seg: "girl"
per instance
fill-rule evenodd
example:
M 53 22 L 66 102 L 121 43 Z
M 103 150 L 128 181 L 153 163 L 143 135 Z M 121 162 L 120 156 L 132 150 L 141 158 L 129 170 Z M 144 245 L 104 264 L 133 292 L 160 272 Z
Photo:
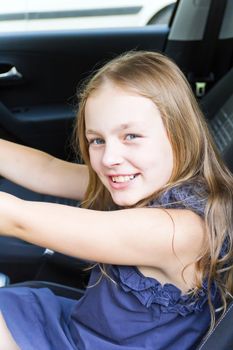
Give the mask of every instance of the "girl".
M 226 308 L 228 297 L 232 291 L 232 223 L 233 183 L 231 174 L 220 160 L 196 101 L 184 76 L 175 64 L 161 54 L 150 52 L 131 52 L 115 59 L 101 68 L 86 85 L 81 94 L 76 129 L 76 133 L 85 165 L 73 164 L 56 159 L 41 152 L 1 140 L 0 169 L 2 176 L 36 191 L 83 201 L 83 209 L 56 204 L 25 201 L 1 192 L 0 209 L 0 231 L 2 235 L 14 236 L 32 243 L 70 255 L 97 262 L 93 267 L 89 284 L 84 296 L 79 300 L 71 300 L 56 296 L 47 289 L 13 288 L 0 290 L 1 330 L 1 349 L 46 349 L 111 350 L 124 349 L 171 350 L 194 349 L 209 327 Z

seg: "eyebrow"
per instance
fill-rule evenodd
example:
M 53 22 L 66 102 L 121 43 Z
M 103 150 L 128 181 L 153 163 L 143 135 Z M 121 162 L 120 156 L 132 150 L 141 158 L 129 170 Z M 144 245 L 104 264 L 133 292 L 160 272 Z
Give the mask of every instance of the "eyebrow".
M 113 132 L 120 132 L 118 131 L 129 129 L 131 127 L 137 126 L 137 124 L 133 123 L 124 123 L 122 124 L 118 127 L 113 130 Z M 87 134 L 85 135 L 92 134 L 101 134 L 97 131 L 92 129 L 87 129 L 85 133 Z

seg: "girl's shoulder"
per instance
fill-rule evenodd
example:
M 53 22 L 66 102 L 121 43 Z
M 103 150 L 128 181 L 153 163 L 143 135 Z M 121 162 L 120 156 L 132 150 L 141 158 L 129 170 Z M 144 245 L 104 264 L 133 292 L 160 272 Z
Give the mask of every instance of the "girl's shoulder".
M 200 180 L 186 182 L 172 187 L 163 192 L 161 195 L 150 201 L 147 207 L 153 207 L 158 208 L 162 207 L 166 209 L 188 209 L 193 211 L 202 217 L 204 216 L 205 209 L 208 198 L 208 192 L 207 187 L 204 182 Z

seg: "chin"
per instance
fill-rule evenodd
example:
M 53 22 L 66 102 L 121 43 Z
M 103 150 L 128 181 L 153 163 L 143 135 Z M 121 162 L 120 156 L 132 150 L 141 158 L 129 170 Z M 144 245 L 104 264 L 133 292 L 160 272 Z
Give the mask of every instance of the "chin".
M 133 198 L 131 199 L 127 198 L 129 199 L 124 198 L 120 199 L 121 198 L 114 198 L 112 197 L 113 200 L 115 204 L 121 207 L 130 207 L 136 204 L 141 200 L 139 199 L 133 199 Z

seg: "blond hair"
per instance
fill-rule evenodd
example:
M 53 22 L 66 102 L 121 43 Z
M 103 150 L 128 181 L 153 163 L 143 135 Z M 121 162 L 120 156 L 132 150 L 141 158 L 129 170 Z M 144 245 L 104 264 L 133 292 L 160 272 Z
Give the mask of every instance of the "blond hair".
M 83 159 L 89 170 L 90 180 L 84 202 L 82 207 L 100 210 L 108 210 L 116 208 L 108 191 L 103 185 L 91 167 L 87 141 L 85 135 L 85 107 L 88 97 L 95 92 L 107 81 L 112 83 L 121 88 L 132 91 L 153 101 L 160 111 L 173 151 L 174 164 L 171 176 L 167 184 L 157 192 L 139 202 L 134 206 L 139 207 L 146 206 L 151 200 L 158 196 L 164 191 L 183 183 L 196 180 L 201 181 L 206 185 L 209 194 L 205 212 L 206 235 L 203 250 L 196 261 L 196 279 L 198 288 L 201 288 L 204 277 L 208 277 L 209 290 L 214 280 L 217 285 L 222 299 L 224 313 L 226 309 L 228 295 L 233 294 L 232 261 L 233 216 L 232 212 L 233 204 L 233 178 L 230 172 L 221 159 L 210 134 L 204 118 L 187 80 L 178 67 L 168 58 L 161 54 L 153 52 L 138 52 L 125 53 L 104 65 L 85 85 L 80 94 L 80 101 L 75 130 L 76 138 Z M 211 328 L 215 321 L 215 314 L 209 291 L 209 301 L 211 313 Z M 224 256 L 220 256 L 222 248 L 227 241 L 227 250 Z

